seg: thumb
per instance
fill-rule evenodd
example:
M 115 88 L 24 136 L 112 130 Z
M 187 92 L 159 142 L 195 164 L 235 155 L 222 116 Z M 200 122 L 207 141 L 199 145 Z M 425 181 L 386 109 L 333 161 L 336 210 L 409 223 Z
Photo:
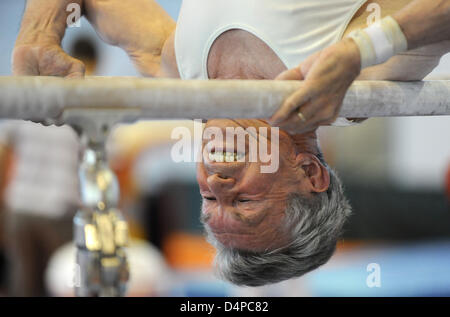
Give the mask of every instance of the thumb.
M 314 63 L 318 58 L 320 56 L 320 52 L 316 52 L 310 56 L 296 67 L 291 69 L 289 69 L 279 74 L 275 79 L 278 80 L 304 80 L 311 68 Z
M 77 61 L 73 63 L 72 66 L 69 71 L 65 77 L 66 78 L 83 78 L 85 75 L 85 66 L 81 61 L 75 60 Z
M 297 67 L 290 69 L 287 70 L 279 74 L 275 79 L 276 80 L 304 80 L 304 77 L 300 68 L 300 66 L 297 66 Z

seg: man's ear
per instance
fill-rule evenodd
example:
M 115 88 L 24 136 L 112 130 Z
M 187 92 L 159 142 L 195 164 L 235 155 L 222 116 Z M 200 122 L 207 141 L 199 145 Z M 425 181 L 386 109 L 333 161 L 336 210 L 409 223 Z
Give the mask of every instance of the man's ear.
M 305 176 L 309 179 L 311 192 L 317 192 L 315 193 L 325 192 L 329 188 L 330 182 L 330 177 L 329 173 L 327 169 L 320 161 L 315 155 L 308 153 L 299 153 L 297 156 L 297 166 L 303 171 Z

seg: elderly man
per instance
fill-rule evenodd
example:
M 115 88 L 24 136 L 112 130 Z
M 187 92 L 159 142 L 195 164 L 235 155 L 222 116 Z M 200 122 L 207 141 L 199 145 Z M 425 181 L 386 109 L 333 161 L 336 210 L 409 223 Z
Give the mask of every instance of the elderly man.
M 141 73 L 148 76 L 192 79 L 303 79 L 303 75 L 308 76 L 310 89 L 314 91 L 314 82 L 320 84 L 321 74 L 332 76 L 332 91 L 316 96 L 320 106 L 342 102 L 342 94 L 336 93 L 349 85 L 358 73 L 358 67 L 341 70 L 324 52 L 321 56 L 327 62 L 316 66 L 317 54 L 307 57 L 339 41 L 341 51 L 351 47 L 354 54 L 347 58 L 360 62 L 354 39 L 340 40 L 354 30 L 366 27 L 369 13 L 365 10 L 372 1 L 360 0 L 331 1 L 327 0 L 254 0 L 238 1 L 184 0 L 177 26 L 155 2 L 148 0 L 121 1 L 77 0 L 80 6 L 84 5 L 86 15 L 101 37 L 108 43 L 122 47 L 130 56 Z M 274 174 L 261 174 L 258 168 L 261 162 L 219 162 L 206 158 L 198 167 L 198 180 L 204 201 L 202 215 L 209 238 L 218 249 L 216 262 L 221 276 L 235 283 L 255 286 L 299 276 L 320 266 L 331 257 L 344 222 L 350 211 L 339 180 L 323 159 L 317 142 L 315 130 L 318 124 L 328 124 L 335 121 L 338 112 L 316 110 L 324 117 L 308 126 L 307 133 L 298 133 L 310 117 L 308 111 L 290 116 L 298 106 L 298 92 L 287 101 L 271 120 L 283 127 L 278 142 L 280 167 Z M 65 54 L 60 47 L 68 13 L 64 10 L 70 1 L 51 0 L 45 1 L 29 0 L 14 53 L 13 69 L 15 74 L 54 75 L 74 77 L 83 75 L 83 65 Z M 441 55 L 448 50 L 442 43 L 423 51 L 408 52 L 408 56 L 398 58 L 399 67 L 392 68 L 389 64 L 372 67 L 361 79 L 421 79 L 437 64 Z M 228 127 L 271 127 L 266 120 L 210 120 L 206 126 L 224 130 Z M 411 0 L 378 0 L 383 17 L 400 10 Z M 349 124 L 343 117 L 339 123 Z

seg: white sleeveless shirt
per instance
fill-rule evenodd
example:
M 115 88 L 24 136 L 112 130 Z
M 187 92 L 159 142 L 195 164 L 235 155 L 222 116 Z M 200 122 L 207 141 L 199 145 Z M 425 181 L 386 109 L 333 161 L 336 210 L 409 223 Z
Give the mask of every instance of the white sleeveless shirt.
M 209 52 L 214 41 L 223 33 L 232 29 L 240 29 L 251 33 L 267 44 L 275 53 L 288 69 L 298 66 L 301 62 L 314 53 L 323 49 L 337 42 L 341 39 L 346 28 L 354 15 L 367 0 L 183 0 L 177 24 L 175 39 L 175 51 L 178 69 L 182 79 L 208 79 L 207 65 Z M 346 120 L 340 120 L 339 125 L 344 124 Z
M 368 0 L 183 0 L 182 6 L 178 20 L 175 38 L 175 52 L 181 79 L 208 79 L 207 62 L 210 49 L 215 40 L 223 33 L 232 29 L 240 29 L 251 33 L 263 41 L 273 50 L 288 69 L 297 66 L 310 55 L 331 45 L 340 40 L 348 24 L 356 12 Z

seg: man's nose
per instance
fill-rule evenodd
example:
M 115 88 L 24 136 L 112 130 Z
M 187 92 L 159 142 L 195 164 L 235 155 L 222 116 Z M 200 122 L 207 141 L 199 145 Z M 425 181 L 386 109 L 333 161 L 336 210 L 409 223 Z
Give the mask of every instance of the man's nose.
M 235 184 L 235 179 L 231 177 L 225 176 L 217 173 L 209 176 L 208 175 L 207 182 L 211 190 L 215 195 L 219 195 L 224 193 L 226 191 L 230 190 Z

